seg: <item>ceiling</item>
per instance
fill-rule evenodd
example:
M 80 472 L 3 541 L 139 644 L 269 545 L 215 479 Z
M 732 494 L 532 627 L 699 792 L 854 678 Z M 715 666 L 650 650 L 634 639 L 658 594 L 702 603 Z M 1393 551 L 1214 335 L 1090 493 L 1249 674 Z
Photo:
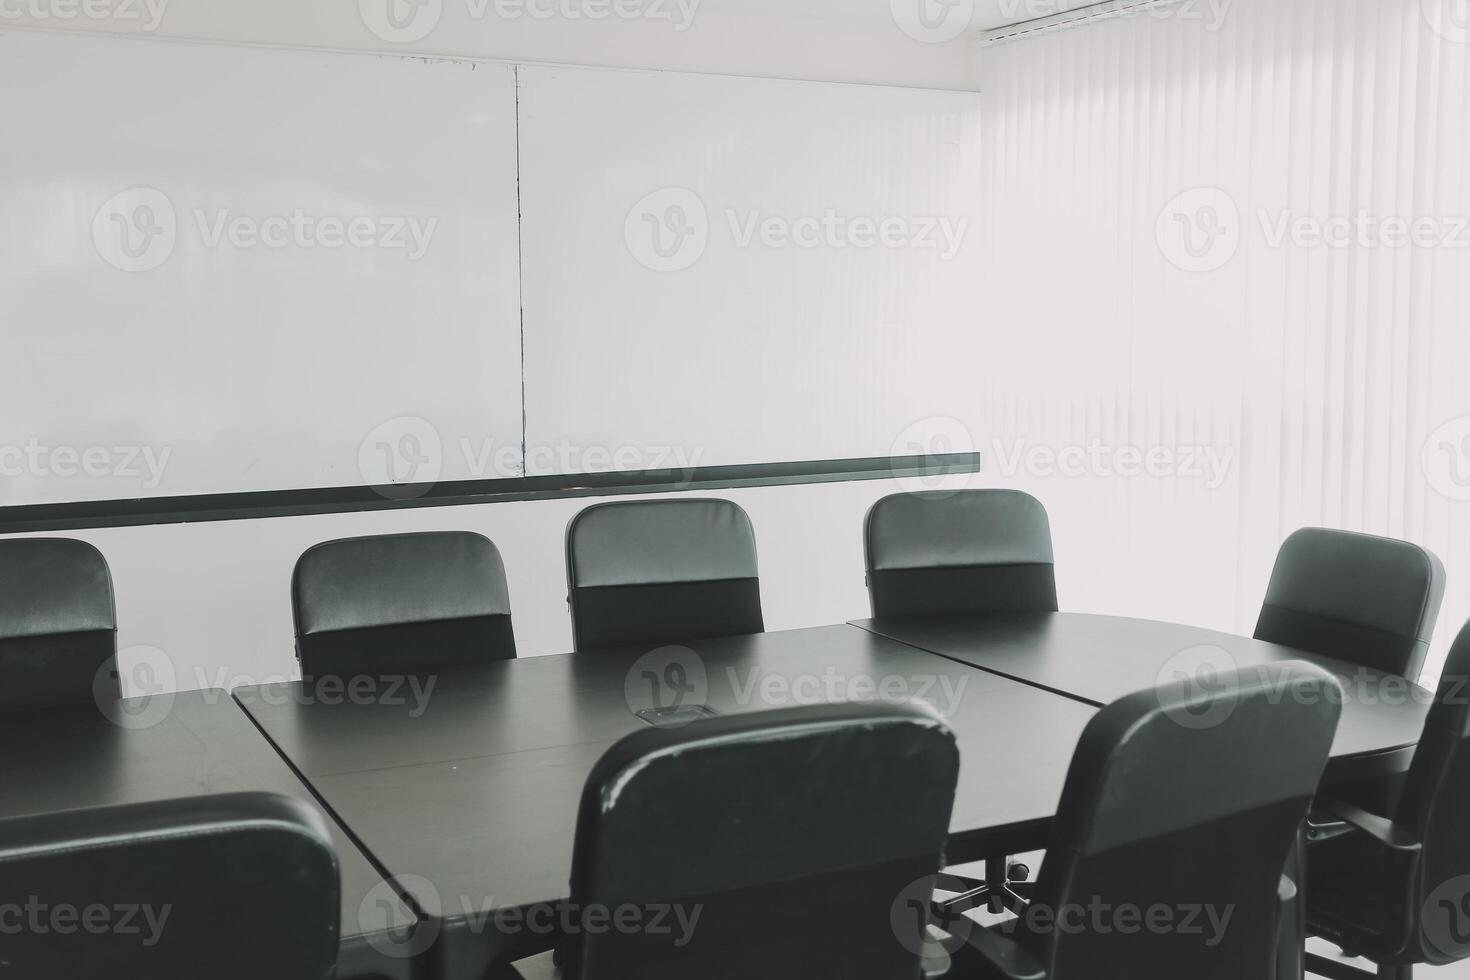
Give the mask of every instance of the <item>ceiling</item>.
M 701 0 L 701 9 L 733 13 L 769 14 L 857 24 L 894 24 L 894 9 L 900 5 L 932 4 L 935 11 L 942 11 L 941 4 L 966 5 L 973 7 L 971 29 L 979 32 L 1091 5 L 1099 0 Z

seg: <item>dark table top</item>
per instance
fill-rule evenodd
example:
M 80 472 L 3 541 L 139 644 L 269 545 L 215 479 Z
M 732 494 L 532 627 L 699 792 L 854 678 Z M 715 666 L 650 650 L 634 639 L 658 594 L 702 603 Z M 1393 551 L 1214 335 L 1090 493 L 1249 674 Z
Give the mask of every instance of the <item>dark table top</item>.
M 669 683 L 696 690 L 686 699 L 728 714 L 834 700 L 925 700 L 951 723 L 961 744 L 962 770 L 953 817 L 950 856 L 956 862 L 1043 846 L 1073 750 L 1094 709 L 847 625 L 700 641 L 659 653 L 643 648 L 515 660 L 457 668 L 383 696 L 291 684 L 239 689 L 236 698 L 339 818 L 424 910 L 455 934 L 465 963 L 445 972 L 467 976 L 511 947 L 486 924 L 486 911 L 553 903 L 567 895 L 578 802 L 587 774 L 612 742 L 646 725 L 634 712 L 652 707 L 656 687 Z
M 1066 613 L 1045 613 L 858 620 L 855 626 L 984 670 L 1099 706 L 1168 680 L 1190 677 L 1207 687 L 1216 672 L 1306 659 L 1337 676 L 1344 688 L 1343 711 L 1332 753 L 1327 782 L 1347 781 L 1405 767 L 1420 736 L 1432 695 L 1404 679 L 1299 650 L 1196 627 L 1120 617 Z
M 0 818 L 92 807 L 138 803 L 202 795 L 250 791 L 275 792 L 318 806 L 310 791 L 224 691 L 202 691 L 122 702 L 117 724 L 91 704 L 0 715 L 0 786 Z M 413 921 L 399 903 L 391 902 L 392 890 L 339 825 L 328 819 L 342 875 L 342 977 L 366 974 L 399 977 L 406 964 L 393 961 L 394 937 Z

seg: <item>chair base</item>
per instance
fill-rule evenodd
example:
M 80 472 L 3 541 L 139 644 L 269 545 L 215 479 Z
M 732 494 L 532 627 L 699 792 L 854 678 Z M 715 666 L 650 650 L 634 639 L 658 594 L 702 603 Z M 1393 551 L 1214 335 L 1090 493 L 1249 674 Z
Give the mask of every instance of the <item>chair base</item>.
M 993 915 L 1008 911 L 1017 914 L 1023 913 L 1030 901 L 1029 868 L 1021 864 L 1009 864 L 1006 858 L 986 860 L 985 877 L 983 881 L 963 876 L 940 874 L 937 884 L 945 890 L 959 893 L 952 898 L 935 904 L 941 928 L 949 926 L 963 913 L 985 905 Z
M 1380 965 L 1376 972 L 1371 972 L 1314 954 L 1306 955 L 1306 970 L 1308 974 L 1327 978 L 1331 980 L 1387 980 L 1412 980 L 1413 965 Z

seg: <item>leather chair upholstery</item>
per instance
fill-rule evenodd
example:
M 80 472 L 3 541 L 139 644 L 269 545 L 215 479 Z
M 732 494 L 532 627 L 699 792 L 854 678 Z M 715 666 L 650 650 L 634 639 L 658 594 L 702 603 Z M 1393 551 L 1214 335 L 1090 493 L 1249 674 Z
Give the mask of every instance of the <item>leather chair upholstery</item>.
M 1130 696 L 1104 708 L 1086 728 L 1073 758 L 1032 904 L 1011 929 L 976 930 L 963 952 L 977 958 L 989 976 L 1060 980 L 1138 977 L 1186 977 L 1192 980 L 1237 980 L 1274 975 L 1284 867 L 1327 762 L 1340 711 L 1341 693 L 1332 677 L 1308 664 L 1288 663 L 1225 676 L 1205 694 L 1187 680 Z M 1146 912 L 1159 906 L 1170 912 L 1172 928 L 1148 927 Z M 1135 919 L 1107 918 L 1121 909 L 1137 910 Z M 1091 910 L 1099 906 L 1110 910 L 1100 922 Z
M 655 935 L 648 931 L 578 931 L 562 951 L 563 975 L 588 980 L 750 980 L 808 980 L 812 977 L 841 977 L 845 980 L 915 980 L 920 971 L 922 926 L 905 909 L 895 924 L 894 907 L 915 882 L 928 883 L 941 864 L 960 761 L 953 735 L 934 714 L 916 708 L 868 705 L 822 705 L 699 721 L 678 729 L 648 729 L 621 740 L 601 759 L 587 781 L 579 814 L 571 883 L 574 908 L 654 908 L 676 904 L 699 916 L 688 934 Z
M 934 615 L 947 613 L 1054 612 L 1058 610 L 1052 542 L 1047 512 L 1039 501 L 1027 494 L 1006 489 L 897 494 L 881 499 L 871 507 L 864 524 L 867 578 L 873 617 Z
M 342 539 L 317 545 L 303 554 L 294 568 L 292 594 L 298 657 L 305 676 L 344 676 L 432 670 L 477 661 L 511 659 L 516 655 L 504 562 L 494 544 L 481 535 L 468 532 L 433 532 Z
M 720 636 L 760 633 L 764 630 L 753 527 L 744 510 L 731 501 L 710 499 L 621 501 L 594 505 L 583 510 L 568 525 L 566 544 L 567 576 L 575 649 L 672 642 Z
M 1390 814 L 1370 812 L 1339 798 L 1318 798 L 1317 810 L 1341 822 L 1315 831 L 1308 853 L 1307 917 L 1309 933 L 1330 940 L 1385 967 L 1378 975 L 1407 978 L 1415 964 L 1443 965 L 1470 957 L 1470 785 L 1470 628 L 1467 624 L 1454 643 L 1398 803 Z M 1327 961 L 1312 957 L 1312 972 L 1319 972 Z M 1328 976 L 1350 975 L 1340 967 Z
M 235 794 L 27 816 L 0 822 L 0 976 L 86 980 L 209 978 L 213 980 L 322 980 L 331 974 L 337 953 L 340 909 L 337 859 L 320 814 L 295 800 L 268 794 Z
M 1283 544 L 1272 575 L 1255 635 L 1257 639 L 1289 646 L 1415 680 L 1420 676 L 1443 598 L 1446 577 L 1441 561 L 1426 549 L 1405 541 L 1329 529 L 1309 528 L 1294 533 Z
M 89 701 L 95 697 L 115 699 L 120 695 L 115 663 L 117 626 L 111 576 L 106 560 L 92 545 L 77 540 L 58 538 L 0 540 L 0 710 L 39 707 L 57 703 Z

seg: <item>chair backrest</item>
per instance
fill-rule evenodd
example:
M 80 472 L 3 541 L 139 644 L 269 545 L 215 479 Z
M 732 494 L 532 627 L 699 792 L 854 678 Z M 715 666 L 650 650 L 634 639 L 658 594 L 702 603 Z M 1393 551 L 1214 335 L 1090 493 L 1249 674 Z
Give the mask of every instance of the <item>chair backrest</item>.
M 0 711 L 120 696 L 116 668 L 116 616 L 110 571 L 104 557 L 90 544 L 69 538 L 0 539 Z
M 569 602 L 576 650 L 642 643 L 660 643 L 728 635 L 760 633 L 764 630 L 753 528 L 745 511 L 733 502 L 712 498 L 613 502 L 594 505 L 581 511 L 568 525 L 566 541 Z
M 1022 492 L 1005 490 L 973 490 L 900 494 L 881 499 L 869 510 L 864 527 L 867 580 L 873 616 L 912 616 L 950 613 L 1053 612 L 1058 610 L 1051 534 L 1046 510 L 1036 498 Z
M 481 535 L 468 532 L 431 532 L 345 539 L 318 544 L 303 554 L 294 568 L 292 593 L 298 656 L 305 676 L 349 676 L 432 670 L 464 663 L 515 658 L 515 648 L 504 562 L 494 544 Z
M 1207 693 L 1188 680 L 1132 695 L 1104 708 L 1084 731 L 1071 765 L 1038 884 L 1036 905 L 1054 918 L 1026 936 L 1054 980 L 1136 977 L 1187 977 L 1191 980 L 1227 980 L 1270 976 L 1277 930 L 1277 894 L 1288 855 L 1327 762 L 1342 703 L 1342 690 L 1328 674 L 1306 663 L 1286 663 L 1259 670 L 1222 675 Z
M 293 800 L 266 794 L 238 794 L 28 816 L 0 821 L 0 907 L 12 906 L 0 938 L 0 974 L 82 980 L 209 978 L 213 980 L 320 980 L 330 975 L 337 957 L 340 911 L 337 859 L 320 814 Z
M 1449 897 L 1457 903 L 1470 893 L 1470 886 L 1462 883 L 1470 873 L 1470 782 L 1470 624 L 1466 625 L 1453 644 L 1394 816 L 1395 822 L 1422 842 L 1422 894 L 1413 897 L 1415 907 L 1424 907 L 1433 894 L 1446 883 L 1463 880 Z M 1421 929 L 1410 940 L 1416 944 L 1420 962 L 1447 963 L 1445 943 L 1424 943 Z M 1455 908 L 1455 922 L 1462 921 L 1463 908 Z
M 648 729 L 617 742 L 594 768 L 582 797 L 571 882 L 573 908 L 649 925 L 656 915 L 667 931 L 648 929 L 576 930 L 566 949 L 565 976 L 585 980 L 686 980 L 691 977 L 779 980 L 840 977 L 850 980 L 917 980 L 923 908 L 893 910 L 907 888 L 940 870 L 958 772 L 958 751 L 952 734 L 934 714 L 905 706 L 822 705 L 698 721 L 679 729 Z
M 1329 529 L 1309 528 L 1294 533 L 1282 544 L 1255 633 L 1255 637 L 1413 679 L 1419 677 L 1443 597 L 1445 574 L 1440 559 L 1423 548 L 1405 541 Z

